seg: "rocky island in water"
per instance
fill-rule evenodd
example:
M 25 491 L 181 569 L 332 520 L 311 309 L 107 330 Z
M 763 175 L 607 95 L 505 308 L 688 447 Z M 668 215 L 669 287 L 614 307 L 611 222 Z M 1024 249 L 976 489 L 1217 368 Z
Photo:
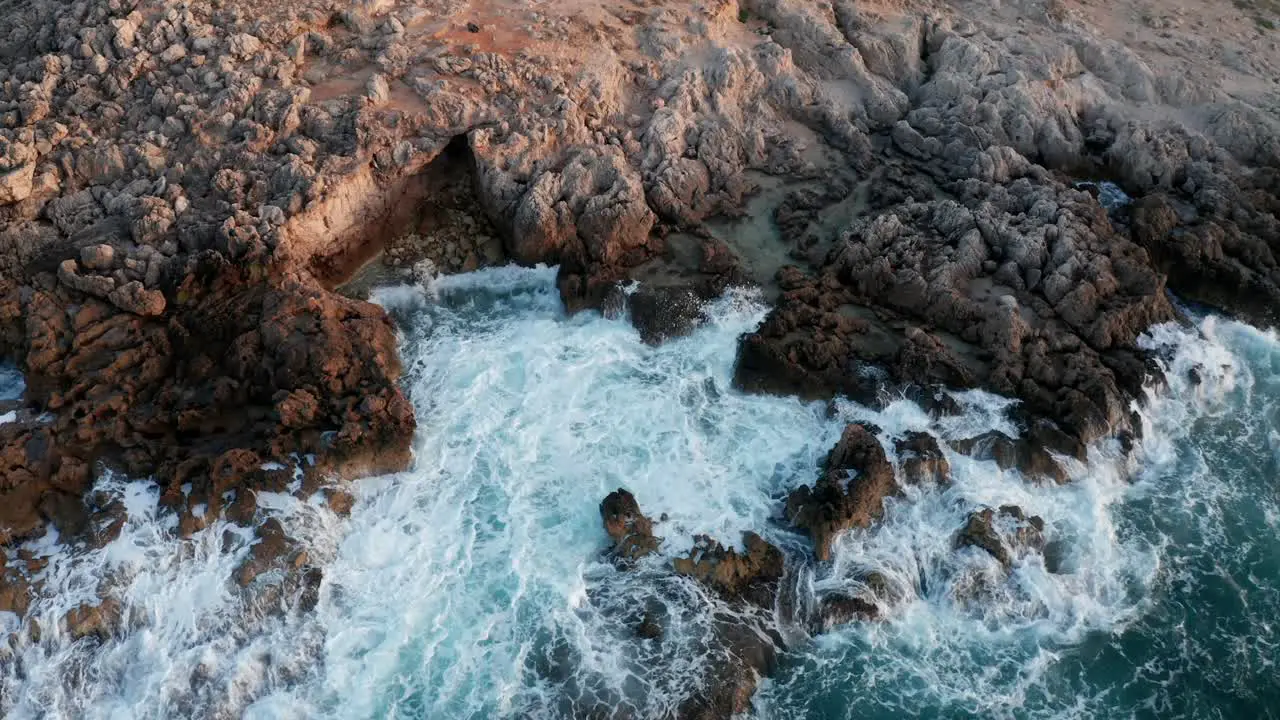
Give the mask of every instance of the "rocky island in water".
M 1280 709 L 1280 338 L 1280 3 L 1189 0 L 737 0 L 353 0 L 0 0 L 0 715 L 12 718 L 1151 718 L 1270 718 Z

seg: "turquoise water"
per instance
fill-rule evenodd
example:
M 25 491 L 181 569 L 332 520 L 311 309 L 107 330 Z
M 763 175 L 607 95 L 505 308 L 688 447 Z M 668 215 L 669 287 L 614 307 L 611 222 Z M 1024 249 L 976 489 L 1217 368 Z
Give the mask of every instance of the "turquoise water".
M 498 269 L 440 280 L 432 289 L 389 289 L 378 298 L 402 323 L 406 381 L 420 421 L 411 471 L 358 482 L 351 517 L 335 518 L 321 502 L 268 493 L 258 498 L 262 517 L 279 516 L 325 572 L 315 611 L 300 614 L 262 600 L 261 586 L 242 593 L 227 580 L 249 550 L 252 533 L 220 523 L 182 542 L 151 484 L 104 477 L 99 487 L 124 499 L 131 518 L 119 540 L 95 552 L 67 549 L 52 533 L 28 548 L 47 557 L 46 592 L 32 613 L 45 631 L 32 642 L 14 617 L 0 617 L 0 667 L 0 710 L 6 717 L 113 718 L 570 718 L 608 707 L 615 717 L 666 717 L 718 667 L 707 649 L 713 614 L 736 611 L 664 568 L 702 532 L 731 545 L 748 528 L 799 552 L 804 541 L 776 521 L 781 495 L 814 477 L 816 465 L 849 420 L 875 421 L 887 446 L 907 431 L 930 431 L 945 442 L 996 427 L 1012 434 L 1007 400 L 980 393 L 961 394 L 964 415 L 937 421 L 906 400 L 877 409 L 738 394 L 730 385 L 737 338 L 762 320 L 766 307 L 750 293 L 736 293 L 709 308 L 713 321 L 688 338 L 649 348 L 627 324 L 591 314 L 564 317 L 550 270 Z M 829 564 L 795 563 L 798 602 L 832 589 L 858 590 L 867 570 L 881 572 L 897 599 L 882 622 L 844 626 L 817 638 L 775 616 L 792 649 L 755 699 L 758 718 L 1001 717 L 1266 717 L 1277 712 L 1276 626 L 1280 613 L 1280 499 L 1277 487 L 1280 345 L 1273 336 L 1211 317 L 1193 328 L 1158 327 L 1147 340 L 1169 364 L 1169 386 L 1153 391 L 1138 457 L 1126 461 L 1112 444 L 1096 446 L 1066 486 L 1043 486 L 953 453 L 950 488 L 912 488 L 890 504 L 882 525 L 842 537 Z M 1062 572 L 1049 572 L 1038 553 L 1018 555 L 1008 575 L 983 552 L 953 550 L 954 535 L 974 508 L 1012 503 L 1046 519 L 1046 538 L 1062 550 Z M 665 539 L 661 556 L 625 574 L 604 560 L 598 502 L 619 485 L 633 490 Z M 108 641 L 73 640 L 55 629 L 66 610 L 103 592 L 121 601 L 128 622 Z M 636 639 L 634 628 L 641 609 L 656 609 L 666 620 L 662 642 Z
M 1131 611 L 1095 627 L 1054 627 L 1032 620 L 981 629 L 981 613 L 938 624 L 949 600 L 927 593 L 920 599 L 924 621 L 909 618 L 883 626 L 851 628 L 796 655 L 764 695 L 765 717 L 888 718 L 908 713 L 928 717 L 1270 718 L 1280 716 L 1280 454 L 1280 348 L 1275 335 L 1211 317 L 1200 324 L 1201 337 L 1167 327 L 1155 330 L 1146 343 L 1165 355 L 1170 387 L 1150 401 L 1146 437 L 1129 485 L 1115 501 L 1112 512 L 1114 545 L 1153 559 L 1150 575 L 1132 577 Z M 1202 379 L 1197 383 L 1188 373 L 1193 367 Z
M 25 389 L 25 385 L 21 373 L 14 367 L 5 363 L 0 363 L 0 401 L 7 401 L 20 399 Z

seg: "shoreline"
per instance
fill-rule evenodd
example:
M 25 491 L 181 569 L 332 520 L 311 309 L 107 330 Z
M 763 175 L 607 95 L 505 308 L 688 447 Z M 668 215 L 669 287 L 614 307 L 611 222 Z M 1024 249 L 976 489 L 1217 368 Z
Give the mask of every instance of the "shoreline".
M 13 31 L 0 39 L 0 357 L 13 358 L 27 380 L 20 413 L 0 427 L 0 538 L 11 549 L 54 526 L 69 542 L 107 543 L 120 510 L 84 502 L 103 467 L 156 480 L 185 537 L 221 516 L 251 525 L 258 491 L 277 491 L 294 481 L 291 458 L 310 456 L 304 487 L 407 468 L 417 420 L 402 387 L 397 331 L 384 309 L 340 292 L 359 274 L 423 278 L 504 263 L 559 265 L 558 289 L 566 310 L 627 314 L 649 344 L 688 334 L 704 320 L 701 304 L 746 281 L 776 299 L 764 323 L 739 344 L 734 384 L 749 391 L 869 402 L 898 391 L 937 413 L 950 412 L 942 390 L 984 389 L 1019 401 L 1023 436 L 973 438 L 968 451 L 1033 477 L 1067 479 L 1054 455 L 1083 459 L 1088 445 L 1109 437 L 1129 446 L 1140 428 L 1130 407 L 1160 372 L 1138 339 L 1148 328 L 1179 318 L 1167 290 L 1265 327 L 1280 320 L 1280 90 L 1263 79 L 1280 68 L 1280 47 L 1243 35 L 1253 64 L 1208 63 L 1092 6 L 1003 7 L 976 21 L 967 3 L 852 4 L 762 0 L 681 7 L 652 1 L 645 12 L 576 4 L 556 18 L 510 1 L 440 7 L 376 1 L 355 9 L 320 0 L 289 3 L 273 18 L 235 1 L 193 4 L 93 2 L 73 8 L 42 1 L 14 11 Z M 851 436 L 847 463 L 826 468 L 808 496 L 787 501 L 787 519 L 818 539 L 875 521 L 866 499 L 824 478 L 841 469 L 883 475 L 883 454 Z M 1110 214 L 1080 183 L 1107 179 L 1133 197 L 1130 206 Z M 263 569 L 290 553 L 284 528 L 261 555 Z M 19 598 L 27 589 L 7 574 L 0 595 Z M 1185 16 L 1220 19 L 1208 4 L 1191 4 Z M 350 495 L 334 490 L 327 501 L 350 508 Z M 1119 43 L 1125 32 L 1145 38 L 1130 49 Z

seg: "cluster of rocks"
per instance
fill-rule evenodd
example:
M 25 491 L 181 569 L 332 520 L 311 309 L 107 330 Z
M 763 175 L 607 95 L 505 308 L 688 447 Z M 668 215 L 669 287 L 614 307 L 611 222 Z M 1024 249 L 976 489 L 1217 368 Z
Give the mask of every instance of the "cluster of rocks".
M 1178 317 L 1166 290 L 1271 323 L 1280 304 L 1280 104 L 1268 91 L 1241 93 L 1162 66 L 1062 8 L 1025 17 L 1018 8 L 880 7 L 844 0 L 714 0 L 693 5 L 647 0 L 643 9 L 590 5 L 555 20 L 513 1 L 475 8 L 452 2 L 295 0 L 270 9 L 240 0 L 37 0 L 6 9 L 0 53 L 0 355 L 19 363 L 29 387 L 17 422 L 0 425 L 0 540 L 16 545 L 54 524 L 71 538 L 103 525 L 85 496 L 100 462 L 160 483 L 188 533 L 223 511 L 251 522 L 254 489 L 280 486 L 295 458 L 311 456 L 306 489 L 323 473 L 353 476 L 406 464 L 415 415 L 399 387 L 394 330 L 380 308 L 333 293 L 355 269 L 382 252 L 383 264 L 457 271 L 505 260 L 558 264 L 565 307 L 628 314 L 651 343 L 687 332 L 701 322 L 703 301 L 735 283 L 763 277 L 777 305 L 740 347 L 735 378 L 742 388 L 879 402 L 888 386 L 939 413 L 955 411 L 940 388 L 984 388 L 1019 399 L 1020 437 L 988 435 L 952 447 L 1058 481 L 1066 477 L 1055 456 L 1079 457 L 1093 439 L 1138 432 L 1128 411 L 1155 369 L 1135 340 L 1149 325 Z M 863 427 L 786 512 L 823 549 L 836 531 L 872 522 L 900 482 L 945 482 L 945 458 L 922 437 L 896 451 L 912 458 L 895 479 Z M 763 187 L 782 187 L 768 238 L 745 237 L 716 219 L 739 216 Z M 686 570 L 713 583 L 737 577 L 745 557 L 706 542 Z M 1072 179 L 1114 179 L 1136 201 L 1110 213 Z
M 753 531 L 742 534 L 742 550 L 727 548 L 714 538 L 696 535 L 691 552 L 669 559 L 669 571 L 700 583 L 734 606 L 758 612 L 740 612 L 738 622 L 718 628 L 712 644 L 725 650 L 710 655 L 721 659 L 706 668 L 704 681 L 681 709 L 679 717 L 722 718 L 746 711 L 757 683 L 776 669 L 777 655 L 788 649 L 778 628 L 788 623 L 814 635 L 853 622 L 875 621 L 885 617 L 887 608 L 905 595 L 877 571 L 865 572 L 854 586 L 861 590 L 827 590 L 809 598 L 810 591 L 789 581 L 788 562 L 801 565 L 831 560 L 833 542 L 840 534 L 858 528 L 868 529 L 884 514 L 886 499 L 903 496 L 903 485 L 945 487 L 950 484 L 950 466 L 936 438 L 925 432 L 912 432 L 894 441 L 896 463 L 889 458 L 874 426 L 856 423 L 848 425 L 824 462 L 817 482 L 799 486 L 787 495 L 781 515 L 792 528 L 811 537 L 813 558 L 786 556 L 782 550 Z M 1017 560 L 1031 554 L 1046 556 L 1046 525 L 1040 517 L 1028 515 L 1016 505 L 974 508 L 954 532 L 953 546 L 957 552 L 972 548 L 990 555 L 1007 577 Z M 612 544 L 608 552 L 620 569 L 633 570 L 642 559 L 660 555 L 662 539 L 654 535 L 654 525 L 629 491 L 619 488 L 600 502 L 601 519 Z M 641 616 L 635 629 L 636 637 L 661 643 L 664 629 L 649 614 Z M 974 585 L 967 600 L 980 600 L 984 576 L 976 574 L 958 583 Z
M 778 654 L 785 646 L 769 620 L 783 583 L 784 561 L 782 551 L 752 531 L 743 535 L 744 552 L 727 547 L 707 536 L 696 536 L 692 551 L 671 561 L 670 570 L 704 585 L 739 610 L 736 621 L 716 623 L 709 656 L 722 659 L 713 667 L 706 668 L 700 691 L 683 701 L 677 716 L 707 720 L 745 712 L 759 681 L 773 671 Z M 609 552 L 623 568 L 632 568 L 640 559 L 658 552 L 662 539 L 653 535 L 653 522 L 643 514 L 633 494 L 621 488 L 609 494 L 600 504 L 603 525 L 613 544 Z M 646 614 L 636 628 L 637 636 L 645 640 L 662 642 L 663 629 Z

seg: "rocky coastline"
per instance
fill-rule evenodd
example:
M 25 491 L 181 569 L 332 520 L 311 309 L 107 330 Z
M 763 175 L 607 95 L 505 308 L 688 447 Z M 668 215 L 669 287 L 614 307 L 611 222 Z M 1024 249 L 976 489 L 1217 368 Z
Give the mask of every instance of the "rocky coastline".
M 98 504 L 90 488 L 103 468 L 157 481 L 185 536 L 219 515 L 252 525 L 259 491 L 321 492 L 340 513 L 352 500 L 332 481 L 397 471 L 411 463 L 415 413 L 401 386 L 395 324 L 366 297 L 370 287 L 509 262 L 557 265 L 565 309 L 626 316 L 655 344 L 698 326 L 703 302 L 733 285 L 758 284 L 774 304 L 762 326 L 741 339 L 735 381 L 742 390 L 874 403 L 906 394 L 937 415 L 954 412 L 948 391 L 980 388 L 1016 399 L 1023 435 L 970 437 L 951 448 L 1051 482 L 1067 481 L 1060 457 L 1083 459 L 1088 444 L 1115 439 L 1126 448 L 1138 431 L 1131 410 L 1159 372 L 1136 340 L 1148 327 L 1182 316 L 1170 294 L 1271 326 L 1280 312 L 1280 47 L 1245 14 L 1222 21 L 1212 5 L 1187 5 L 1171 29 L 1133 23 L 1124 8 L 1032 0 L 994 7 L 964 2 L 643 1 L 613 4 L 566 3 L 554 11 L 516 2 L 289 1 L 267 13 L 256 2 L 152 0 L 0 3 L 0 354 L 24 374 L 26 390 L 0 437 L 0 610 L 23 612 L 37 568 L 16 549 L 54 527 L 65 542 L 105 543 L 119 527 L 122 507 Z M 871 525 L 903 483 L 946 483 L 947 463 L 932 437 L 910 438 L 889 462 L 873 428 L 851 424 L 826 463 L 782 502 L 778 515 L 809 538 L 820 563 L 838 532 Z M 735 602 L 770 611 L 786 603 L 784 553 L 752 533 L 738 551 L 707 537 L 671 566 Z M 783 643 L 737 628 L 723 638 L 740 662 L 681 715 L 711 718 L 742 711 Z M 1035 517 L 1007 507 L 975 509 L 955 540 L 1008 564 L 1011 554 L 1048 551 Z M 621 488 L 600 506 L 617 562 L 633 563 L 661 546 L 635 497 Z M 817 630 L 876 614 L 889 589 L 868 577 L 868 597 L 829 597 L 808 623 Z M 286 528 L 261 526 L 263 551 L 234 580 L 248 586 L 263 568 L 292 563 L 311 585 L 321 576 L 293 556 Z M 90 608 L 68 622 L 89 635 L 110 624 L 109 611 Z M 1100 181 L 1132 198 L 1103 206 Z

